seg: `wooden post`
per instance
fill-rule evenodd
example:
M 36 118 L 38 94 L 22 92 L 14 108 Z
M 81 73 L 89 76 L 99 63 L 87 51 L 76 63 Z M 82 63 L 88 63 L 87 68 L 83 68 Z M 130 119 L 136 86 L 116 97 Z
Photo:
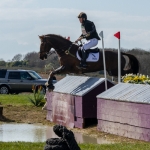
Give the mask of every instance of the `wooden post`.
M 3 108 L 4 107 L 0 106 L 0 118 L 2 118 L 3 114 Z

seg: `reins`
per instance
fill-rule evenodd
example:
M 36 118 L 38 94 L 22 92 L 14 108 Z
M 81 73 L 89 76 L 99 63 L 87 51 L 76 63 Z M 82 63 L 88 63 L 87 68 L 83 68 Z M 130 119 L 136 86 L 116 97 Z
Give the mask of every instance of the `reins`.
M 70 50 L 73 45 L 73 43 L 69 46 L 68 50 L 65 50 L 65 54 L 67 55 L 71 55 L 73 57 L 77 58 L 72 54 L 70 52 Z

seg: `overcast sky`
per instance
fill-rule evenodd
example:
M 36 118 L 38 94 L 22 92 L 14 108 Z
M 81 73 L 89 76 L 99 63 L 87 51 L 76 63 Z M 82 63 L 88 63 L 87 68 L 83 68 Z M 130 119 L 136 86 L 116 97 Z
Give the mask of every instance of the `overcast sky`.
M 87 15 L 89 20 L 93 21 L 95 23 L 98 33 L 103 30 L 104 34 L 104 46 L 107 48 L 118 48 L 118 40 L 114 36 L 115 33 L 119 31 L 121 32 L 121 47 L 127 49 L 140 48 L 146 50 L 150 50 L 150 9 L 149 11 L 150 4 L 150 0 L 91 0 L 93 1 L 85 0 L 0 0 L 0 59 L 2 58 L 6 61 L 11 60 L 16 54 L 20 54 L 24 55 L 28 53 L 28 52 L 39 51 L 40 41 L 37 35 L 50 34 L 57 34 L 61 35 L 65 37 L 70 36 L 71 41 L 75 41 L 79 36 L 81 32 L 80 24 L 77 17 L 80 12 L 85 12 Z M 98 46 L 101 47 L 101 40 Z

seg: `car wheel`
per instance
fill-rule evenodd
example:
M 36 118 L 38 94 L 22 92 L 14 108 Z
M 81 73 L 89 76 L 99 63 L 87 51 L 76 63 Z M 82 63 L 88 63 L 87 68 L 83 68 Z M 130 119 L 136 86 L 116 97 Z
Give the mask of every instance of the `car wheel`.
M 0 94 L 9 94 L 9 88 L 6 86 L 1 86 L 0 89 Z

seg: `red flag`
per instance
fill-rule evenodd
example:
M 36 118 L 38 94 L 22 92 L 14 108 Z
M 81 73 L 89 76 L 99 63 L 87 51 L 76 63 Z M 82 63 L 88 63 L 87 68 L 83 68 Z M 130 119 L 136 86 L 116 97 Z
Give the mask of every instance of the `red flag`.
M 120 32 L 118 32 L 114 34 L 115 37 L 119 39 L 120 39 Z
M 70 41 L 70 37 L 66 38 Z

